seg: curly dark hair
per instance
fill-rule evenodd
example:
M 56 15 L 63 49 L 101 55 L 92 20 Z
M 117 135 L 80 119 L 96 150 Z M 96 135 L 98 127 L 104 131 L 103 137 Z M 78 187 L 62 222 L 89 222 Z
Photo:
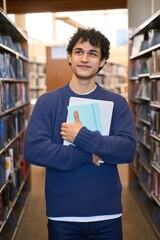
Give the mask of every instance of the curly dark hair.
M 109 57 L 110 51 L 109 53 L 110 47 L 110 43 L 108 39 L 99 31 L 98 31 L 93 28 L 78 28 L 76 32 L 70 37 L 69 42 L 67 47 L 67 51 L 69 55 L 70 53 L 71 55 L 73 48 L 79 39 L 83 40 L 82 41 L 82 43 L 88 41 L 89 41 L 91 45 L 96 47 L 100 47 L 101 53 L 101 60 L 105 58 L 107 60 Z

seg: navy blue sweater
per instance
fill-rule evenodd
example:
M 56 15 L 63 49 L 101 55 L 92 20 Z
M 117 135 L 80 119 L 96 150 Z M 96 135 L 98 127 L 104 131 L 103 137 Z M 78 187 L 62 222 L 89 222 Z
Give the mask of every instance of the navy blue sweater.
M 25 160 L 35 165 L 41 166 L 46 168 L 45 192 L 46 200 L 46 206 L 47 216 L 52 217 L 75 216 L 83 217 L 87 216 L 106 215 L 117 214 L 122 212 L 121 195 L 122 188 L 117 168 L 117 164 L 130 163 L 134 157 L 136 145 L 135 129 L 133 119 L 127 101 L 121 96 L 103 89 L 97 83 L 97 88 L 92 92 L 86 95 L 80 95 L 73 92 L 68 84 L 63 87 L 44 94 L 38 99 L 34 108 L 26 131 L 24 149 Z M 111 101 L 115 102 L 110 132 L 109 136 L 102 136 L 98 131 L 92 132 L 83 126 L 74 141 L 74 145 L 64 146 L 60 133 L 61 124 L 66 121 L 67 113 L 67 106 L 71 96 Z M 92 163 L 92 152 L 97 155 L 105 162 L 98 167 Z

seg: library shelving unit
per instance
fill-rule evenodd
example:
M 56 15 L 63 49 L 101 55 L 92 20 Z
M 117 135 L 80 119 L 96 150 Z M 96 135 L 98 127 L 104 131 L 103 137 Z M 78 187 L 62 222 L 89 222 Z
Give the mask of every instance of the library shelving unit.
M 30 100 L 34 102 L 35 102 L 37 98 L 41 95 L 46 92 L 46 64 L 42 62 L 39 62 L 35 60 L 30 60 L 29 63 L 29 78 L 30 88 L 29 86 L 30 92 Z
M 104 88 L 114 92 L 118 93 L 122 95 L 126 98 L 128 97 L 128 91 L 127 72 L 127 67 L 126 67 L 123 65 L 111 62 L 107 62 L 104 66 L 102 70 L 97 74 L 97 78 L 96 81 Z
M 159 26 L 160 18 L 160 11 L 158 11 L 136 29 L 130 38 L 130 48 L 129 71 L 129 103 L 134 116 L 137 134 L 137 146 L 135 158 L 129 169 L 129 175 L 130 189 L 138 201 L 143 211 L 159 238 L 160 236 L 160 24 Z
M 30 165 L 25 162 L 23 155 L 23 143 L 26 126 L 28 121 L 30 108 L 29 97 L 28 64 L 28 44 L 27 35 L 12 22 L 2 9 L 0 9 L 0 240 L 9 240 L 14 239 L 28 200 L 30 191 Z

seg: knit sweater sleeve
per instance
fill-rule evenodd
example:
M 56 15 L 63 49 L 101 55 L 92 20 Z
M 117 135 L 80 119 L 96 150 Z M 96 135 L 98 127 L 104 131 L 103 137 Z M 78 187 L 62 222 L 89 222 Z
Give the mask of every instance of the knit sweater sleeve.
M 52 125 L 54 125 L 51 120 L 51 112 L 48 105 L 44 103 L 44 100 L 42 96 L 37 102 L 34 108 L 26 130 L 24 145 L 24 157 L 26 161 L 31 163 L 35 165 L 49 168 L 53 168 L 64 171 L 69 170 L 80 167 L 83 164 L 92 164 L 92 154 L 84 150 L 72 145 L 68 146 L 64 146 L 62 140 L 60 144 L 60 129 L 57 130 L 55 136 L 53 136 L 53 129 Z
M 111 164 L 116 164 L 129 163 L 133 160 L 135 152 L 136 146 L 136 139 L 135 128 L 132 115 L 127 102 L 124 98 L 119 98 L 116 105 L 115 103 L 111 126 L 110 132 L 109 136 L 103 136 L 97 131 L 93 132 L 84 127 L 80 131 L 74 140 L 74 144 L 83 150 L 97 155 L 105 162 Z

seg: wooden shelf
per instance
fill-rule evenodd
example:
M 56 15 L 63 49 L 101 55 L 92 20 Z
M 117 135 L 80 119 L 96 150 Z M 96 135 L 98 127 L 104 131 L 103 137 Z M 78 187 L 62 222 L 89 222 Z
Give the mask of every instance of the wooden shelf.
M 26 34 L 14 24 L 2 10 L 0 10 L 0 60 L 1 64 L 0 73 L 0 86 L 1 90 L 0 103 L 0 178 L 0 239 L 5 240 L 10 239 L 14 239 L 28 200 L 30 191 L 30 165 L 24 160 L 23 153 L 23 145 L 26 127 L 29 117 L 30 112 L 29 93 L 28 68 L 28 38 Z
M 101 86 L 110 91 L 112 91 L 118 93 L 122 95 L 126 98 L 128 98 L 128 90 L 127 73 L 127 69 L 125 66 L 111 62 L 107 62 L 103 68 L 97 75 L 97 80 L 96 80 Z
M 131 55 L 129 59 L 129 69 L 130 73 L 129 86 L 129 101 L 132 112 L 136 122 L 134 123 L 140 128 L 136 128 L 137 132 L 137 150 L 135 159 L 129 170 L 129 185 L 133 194 L 136 198 L 151 225 L 160 238 L 160 172 L 160 130 L 159 126 L 160 118 L 160 93 L 158 89 L 160 89 L 160 77 L 159 79 L 160 71 L 158 63 L 160 60 L 160 28 L 159 24 L 160 18 L 160 11 L 159 11 L 136 29 L 130 39 L 130 51 Z M 135 164 L 138 169 L 132 168 Z M 147 48 L 143 49 L 144 43 Z M 137 42 L 138 38 L 141 42 Z

